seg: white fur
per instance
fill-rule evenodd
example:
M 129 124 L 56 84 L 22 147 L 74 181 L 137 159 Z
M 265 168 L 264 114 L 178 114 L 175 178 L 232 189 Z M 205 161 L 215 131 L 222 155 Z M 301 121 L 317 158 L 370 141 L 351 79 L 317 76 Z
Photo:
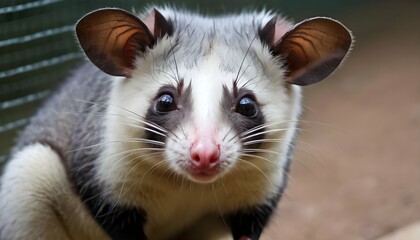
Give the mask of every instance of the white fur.
M 95 162 L 98 181 L 103 183 L 105 190 L 104 195 L 116 202 L 140 207 L 147 212 L 148 220 L 144 230 L 150 239 L 165 239 L 197 221 L 207 214 L 221 215 L 239 208 L 260 204 L 276 193 L 283 182 L 287 151 L 295 131 L 300 110 L 300 88 L 296 86 L 286 86 L 283 81 L 284 72 L 258 39 L 246 41 L 251 45 L 252 54 L 246 56 L 240 75 L 239 87 L 251 78 L 255 78 L 249 86 L 255 93 L 261 105 L 267 123 L 279 123 L 268 126 L 266 130 L 285 129 L 267 134 L 268 139 L 282 139 L 277 143 L 263 143 L 262 148 L 278 152 L 278 154 L 258 154 L 273 161 L 272 163 L 256 158 L 240 157 L 252 164 L 237 160 L 241 146 L 236 136 L 229 142 L 236 132 L 231 132 L 223 139 L 231 127 L 223 118 L 220 106 L 223 84 L 231 88 L 248 45 L 241 49 L 216 41 L 212 43 L 212 48 L 207 50 L 205 57 L 199 58 L 195 65 L 187 64 L 189 55 L 187 49 L 180 48 L 170 57 L 163 60 L 165 55 L 176 43 L 164 38 L 144 59 L 138 59 L 137 66 L 132 79 L 115 81 L 110 103 L 119 107 L 109 107 L 105 142 L 114 142 L 137 138 L 145 130 L 131 127 L 140 124 L 138 116 L 144 116 L 146 109 L 151 105 L 149 101 L 163 84 L 177 85 L 168 74 L 184 79 L 184 86 L 192 85 L 193 113 L 174 133 L 178 138 L 168 137 L 163 154 L 149 155 L 154 151 L 140 151 L 134 154 L 133 150 L 147 147 L 140 143 L 115 143 L 104 151 L 100 161 Z M 225 170 L 213 184 L 199 184 L 189 180 L 182 166 L 189 157 L 189 151 L 196 129 L 217 129 L 216 138 L 221 145 L 221 163 Z M 221 62 L 231 61 L 234 67 L 231 71 L 220 69 Z M 198 22 L 210 25 L 212 20 L 205 18 L 196 18 Z M 227 27 L 228 21 L 217 19 L 221 29 Z M 126 157 L 118 153 L 128 151 L 132 154 Z M 269 18 L 264 15 L 264 23 Z M 130 123 L 129 127 L 120 123 Z M 181 14 L 180 18 L 187 17 Z
M 77 196 L 73 193 L 68 181 L 64 168 L 59 157 L 50 147 L 38 143 L 26 147 L 16 154 L 5 168 L 5 173 L 2 177 L 2 182 L 0 194 L 0 222 L 1 234 L 0 238 L 5 240 L 32 239 L 59 240 L 74 239 L 107 239 L 106 235 L 93 220 Z

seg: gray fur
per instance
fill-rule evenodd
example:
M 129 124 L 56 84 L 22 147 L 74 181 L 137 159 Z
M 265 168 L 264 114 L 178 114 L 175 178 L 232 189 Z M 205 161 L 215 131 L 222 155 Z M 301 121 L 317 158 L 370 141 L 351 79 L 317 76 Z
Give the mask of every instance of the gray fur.
M 174 27 L 174 35 L 173 48 L 167 53 L 166 60 L 172 62 L 174 54 L 180 64 L 184 64 L 189 69 L 197 67 L 201 59 L 206 57 L 216 43 L 219 45 L 223 44 L 229 47 L 229 52 L 220 56 L 219 63 L 220 70 L 226 72 L 233 72 L 238 71 L 238 60 L 235 53 L 239 52 L 244 53 L 248 51 L 248 57 L 252 58 L 254 61 L 258 59 L 253 49 L 248 50 L 251 43 L 259 41 L 258 32 L 269 20 L 275 16 L 270 12 L 255 12 L 243 13 L 239 15 L 224 15 L 216 17 L 205 17 L 194 13 L 182 11 L 176 12 L 169 8 L 157 8 Z M 290 22 L 279 17 L 278 21 L 291 26 Z M 151 11 L 147 11 L 141 17 L 146 15 Z M 263 69 L 262 62 L 259 68 Z M 182 56 L 182 61 L 178 60 Z
M 89 62 L 86 62 L 77 69 L 69 78 L 39 110 L 22 133 L 16 146 L 12 152 L 16 152 L 26 146 L 36 142 L 40 142 L 55 146 L 54 149 L 62 155 L 67 156 L 79 146 L 88 146 L 91 144 L 100 142 L 101 132 L 103 128 L 103 113 L 107 106 L 111 83 L 109 76 L 105 74 Z

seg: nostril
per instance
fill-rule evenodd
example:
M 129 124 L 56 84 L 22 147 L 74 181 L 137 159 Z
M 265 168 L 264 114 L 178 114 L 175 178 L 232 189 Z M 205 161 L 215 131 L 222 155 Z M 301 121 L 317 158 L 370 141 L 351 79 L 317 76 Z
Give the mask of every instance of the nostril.
M 216 151 L 213 151 L 211 155 L 209 161 L 210 159 L 210 163 L 213 163 L 218 162 L 220 155 L 220 151 L 217 147 L 217 149 L 214 150 Z
M 194 151 L 191 151 L 191 159 L 197 162 L 200 162 L 200 157 L 198 153 Z

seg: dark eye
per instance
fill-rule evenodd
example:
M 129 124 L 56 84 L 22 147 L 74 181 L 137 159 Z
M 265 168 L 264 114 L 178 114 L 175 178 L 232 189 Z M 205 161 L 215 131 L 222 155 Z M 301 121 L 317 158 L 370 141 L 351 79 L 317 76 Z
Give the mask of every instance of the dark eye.
M 254 116 L 257 112 L 257 108 L 256 104 L 251 98 L 247 97 L 243 97 L 238 103 L 236 108 L 236 112 L 237 112 L 244 116 L 250 117 Z
M 164 93 L 166 94 L 162 94 L 157 100 L 155 107 L 156 111 L 161 112 L 167 112 L 172 111 L 177 109 L 177 107 L 174 99 L 170 94 Z

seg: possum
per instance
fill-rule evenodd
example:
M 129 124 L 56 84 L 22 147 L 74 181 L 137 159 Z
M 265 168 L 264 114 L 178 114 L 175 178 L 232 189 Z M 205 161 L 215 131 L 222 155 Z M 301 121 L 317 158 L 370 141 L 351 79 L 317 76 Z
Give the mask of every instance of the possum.
M 254 240 L 259 239 L 285 189 L 301 110 L 301 87 L 322 81 L 338 67 L 351 48 L 352 36 L 349 30 L 337 21 L 326 17 L 310 18 L 295 24 L 276 14 L 266 11 L 214 16 L 205 16 L 169 7 L 150 7 L 140 14 L 134 14 L 118 8 L 104 8 L 89 13 L 76 23 L 75 32 L 87 59 L 52 95 L 43 105 L 22 133 L 5 166 L 1 179 L 0 202 L 0 238 L 4 240 L 25 239 L 98 239 L 181 240 L 212 239 Z

